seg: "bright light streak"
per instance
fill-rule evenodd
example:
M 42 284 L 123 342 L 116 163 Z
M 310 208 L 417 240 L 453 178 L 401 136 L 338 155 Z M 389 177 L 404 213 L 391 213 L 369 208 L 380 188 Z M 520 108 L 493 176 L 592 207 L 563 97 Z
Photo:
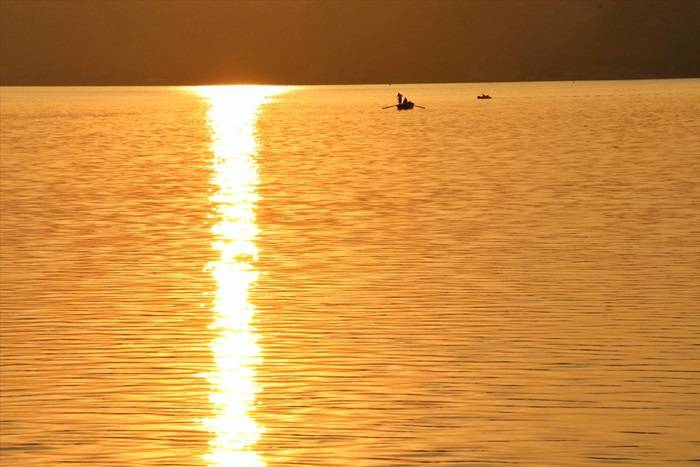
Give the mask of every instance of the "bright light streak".
M 220 257 L 208 267 L 216 284 L 216 293 L 213 306 L 214 319 L 211 327 L 216 330 L 217 336 L 210 345 L 216 367 L 215 371 L 207 375 L 212 389 L 210 396 L 213 416 L 203 421 L 204 426 L 213 436 L 205 459 L 210 467 L 263 467 L 266 463 L 254 449 L 264 429 L 254 419 L 254 405 L 259 388 L 255 380 L 255 369 L 261 358 L 255 330 L 250 324 L 256 310 L 249 300 L 249 292 L 259 276 L 255 266 L 258 252 L 255 242 L 258 231 L 255 214 L 259 178 L 256 152 L 255 125 L 263 104 L 272 96 L 284 91 L 285 87 L 257 86 L 212 86 L 193 88 L 195 92 L 207 100 L 209 106 L 208 117 L 212 138 L 211 150 L 212 154 L 213 182 L 217 191 L 210 197 L 217 214 L 217 222 L 212 229 L 212 247 Z

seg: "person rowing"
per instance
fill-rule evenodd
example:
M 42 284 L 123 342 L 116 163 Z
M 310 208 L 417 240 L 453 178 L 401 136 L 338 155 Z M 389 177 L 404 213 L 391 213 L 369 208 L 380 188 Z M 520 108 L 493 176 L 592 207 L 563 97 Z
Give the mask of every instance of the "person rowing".
M 390 106 L 382 107 L 382 109 L 385 109 L 393 107 L 397 108 L 399 110 L 411 110 L 414 106 L 419 108 L 426 109 L 422 106 L 416 105 L 411 101 L 404 95 L 398 92 L 397 96 L 397 104 L 392 105 Z

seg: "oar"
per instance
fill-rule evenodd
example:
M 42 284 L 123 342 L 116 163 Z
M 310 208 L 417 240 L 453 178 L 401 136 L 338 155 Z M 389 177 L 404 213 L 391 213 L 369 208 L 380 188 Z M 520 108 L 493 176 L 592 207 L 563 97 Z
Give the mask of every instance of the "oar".
M 414 106 L 419 108 L 426 109 L 426 107 L 418 105 L 413 104 L 415 105 Z
M 386 109 L 394 107 L 396 107 L 396 104 L 388 106 L 382 108 L 382 109 Z

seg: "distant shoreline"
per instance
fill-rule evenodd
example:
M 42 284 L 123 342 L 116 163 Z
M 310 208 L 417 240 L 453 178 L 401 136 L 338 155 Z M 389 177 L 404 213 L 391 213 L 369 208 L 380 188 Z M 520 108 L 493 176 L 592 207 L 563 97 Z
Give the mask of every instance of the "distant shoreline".
M 201 83 L 175 83 L 171 82 L 153 83 L 71 83 L 64 84 L 50 83 L 34 83 L 30 84 L 16 83 L 0 83 L 0 87 L 168 87 L 191 86 L 243 86 L 247 85 L 262 86 L 386 86 L 433 84 L 485 84 L 508 83 L 531 83 L 580 82 L 627 81 L 687 80 L 700 79 L 700 75 L 694 76 L 615 78 L 560 79 L 524 80 L 480 81 L 429 81 L 388 83 L 366 82 L 320 83 L 306 83 L 256 82 L 223 82 Z

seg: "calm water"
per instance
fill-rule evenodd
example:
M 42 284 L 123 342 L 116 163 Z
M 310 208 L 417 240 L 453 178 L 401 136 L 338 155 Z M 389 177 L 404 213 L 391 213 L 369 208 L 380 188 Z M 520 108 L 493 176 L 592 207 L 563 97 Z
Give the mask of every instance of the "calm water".
M 413 465 L 482 466 L 690 465 L 700 463 L 700 80 L 662 81 L 261 88 L 3 88 L 1 92 L 1 337 L 0 462 L 3 466 L 409 466 Z M 427 110 L 385 110 L 399 90 Z M 474 99 L 482 91 L 495 96 L 489 102 Z

